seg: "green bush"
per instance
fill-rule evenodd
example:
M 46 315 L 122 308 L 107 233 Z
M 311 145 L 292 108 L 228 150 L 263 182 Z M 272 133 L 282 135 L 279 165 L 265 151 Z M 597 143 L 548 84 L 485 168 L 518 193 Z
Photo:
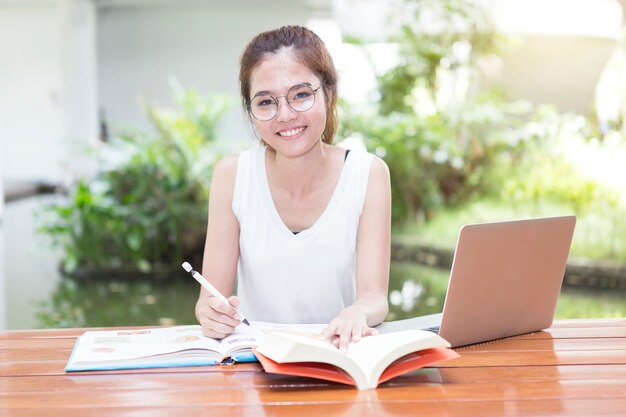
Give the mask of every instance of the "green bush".
M 216 129 L 220 117 L 229 105 L 230 99 L 216 96 L 203 98 L 195 91 L 175 88 L 175 97 L 179 108 L 175 110 L 148 107 L 148 116 L 156 129 L 157 135 L 138 132 L 127 132 L 102 145 L 97 153 L 101 169 L 95 178 L 81 179 L 68 192 L 68 198 L 46 207 L 41 232 L 50 236 L 64 252 L 63 272 L 70 274 L 79 268 L 92 269 L 134 269 L 144 272 L 180 264 L 184 258 L 199 260 L 201 256 L 206 225 L 208 193 L 213 166 L 219 157 Z
M 343 137 L 360 135 L 368 148 L 386 161 L 390 169 L 394 202 L 392 215 L 394 224 L 399 227 L 411 222 L 428 220 L 441 208 L 462 203 L 477 193 L 488 194 L 498 189 L 508 177 L 504 171 L 512 162 L 519 159 L 531 142 L 519 134 L 518 130 L 523 128 L 532 109 L 527 103 L 507 103 L 492 94 L 468 101 L 453 112 L 440 112 L 429 115 L 395 112 L 387 115 L 375 114 L 354 114 L 346 113 L 340 133 Z
M 397 44 L 399 53 L 395 65 L 378 76 L 378 101 L 366 111 L 356 111 L 348 103 L 343 103 L 344 116 L 340 136 L 347 138 L 356 135 L 362 136 L 366 146 L 385 160 L 390 168 L 394 201 L 392 214 L 394 225 L 400 226 L 408 222 L 430 218 L 439 209 L 445 205 L 458 203 L 483 187 L 481 171 L 502 143 L 491 136 L 487 128 L 504 121 L 508 117 L 496 98 L 488 99 L 484 97 L 453 103 L 441 101 L 439 97 L 440 78 L 456 71 L 472 70 L 476 58 L 495 49 L 497 37 L 488 13 L 478 2 L 470 0 L 418 1 L 405 0 L 398 10 L 399 17 L 405 22 L 400 31 L 391 41 Z M 433 20 L 438 30 L 424 30 L 421 23 Z
M 391 173 L 393 198 L 393 224 L 397 230 L 411 224 L 421 224 L 437 215 L 438 211 L 449 209 L 480 197 L 496 198 L 506 205 L 546 200 L 563 204 L 579 215 L 594 212 L 623 212 L 625 194 L 605 186 L 598 178 L 582 174 L 580 169 L 586 162 L 569 158 L 572 144 L 581 149 L 605 146 L 599 129 L 590 120 L 578 115 L 560 114 L 549 105 L 534 106 L 524 102 L 508 102 L 493 92 L 478 94 L 475 84 L 476 64 L 478 58 L 493 54 L 502 38 L 495 32 L 486 10 L 473 0 L 404 0 L 398 13 L 406 23 L 392 41 L 398 45 L 397 62 L 387 71 L 378 75 L 377 102 L 364 106 L 342 103 L 343 122 L 338 135 L 344 138 L 360 136 L 367 148 L 386 160 Z M 445 86 L 449 91 L 466 84 L 452 94 L 442 94 L 443 80 L 447 77 L 456 81 Z M 613 132 L 617 142 L 626 143 L 623 133 Z
M 500 39 L 488 8 L 479 0 L 403 0 L 396 9 L 397 21 L 403 22 L 400 31 L 389 40 L 399 46 L 399 58 L 397 64 L 378 77 L 380 95 L 379 106 L 382 116 L 396 112 L 407 113 L 414 113 L 416 109 L 415 93 L 417 89 L 425 93 L 438 112 L 443 111 L 444 104 L 437 98 L 443 73 L 459 70 L 466 70 L 473 74 L 476 60 L 482 56 L 490 54 L 497 49 Z
M 440 207 L 446 199 L 454 196 L 460 183 L 464 181 L 464 162 L 461 151 L 454 141 L 447 140 L 452 137 L 450 126 L 439 117 L 418 118 L 403 114 L 396 113 L 386 117 L 378 116 L 372 118 L 361 116 L 355 116 L 350 119 L 350 131 L 345 126 L 342 134 L 349 136 L 357 132 L 363 134 L 367 148 L 373 151 L 386 161 L 389 167 L 392 179 L 392 191 L 394 200 L 392 216 L 395 224 L 427 215 L 429 211 Z

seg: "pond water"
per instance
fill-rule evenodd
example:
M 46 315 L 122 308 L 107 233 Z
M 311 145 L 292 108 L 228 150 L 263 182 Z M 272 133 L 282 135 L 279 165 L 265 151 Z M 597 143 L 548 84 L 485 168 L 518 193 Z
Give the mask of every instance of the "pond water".
M 410 263 L 393 263 L 390 280 L 390 311 L 388 319 L 394 320 L 413 317 L 417 315 L 437 313 L 442 311 L 449 275 L 448 271 Z M 591 318 L 626 317 L 626 291 L 620 290 L 601 290 L 564 287 L 561 292 L 555 315 L 556 319 L 581 318 Z
M 33 198 L 6 205 L 2 228 L 2 256 L 0 266 L 0 330 L 51 327 L 147 325 L 166 325 L 195 323 L 194 307 L 199 285 L 182 271 L 180 277 L 167 281 L 76 281 L 60 277 L 56 268 L 59 257 L 40 236 L 36 235 L 32 212 L 38 205 Z M 448 271 L 407 263 L 393 263 L 389 290 L 390 310 L 388 321 L 441 312 L 449 275 Z M 564 288 L 556 312 L 556 318 L 626 317 L 626 291 L 601 291 Z
M 199 287 L 194 280 L 181 278 L 166 282 L 131 282 L 79 282 L 69 279 L 62 279 L 51 297 L 38 305 L 36 311 L 40 326 L 54 327 L 187 324 L 195 322 L 194 307 Z M 412 264 L 393 263 L 390 285 L 390 312 L 387 320 L 395 320 L 426 314 L 438 313 L 442 310 L 447 284 L 448 272 Z M 564 288 L 556 312 L 556 318 L 613 317 L 626 317 L 626 295 L 621 292 L 587 291 Z

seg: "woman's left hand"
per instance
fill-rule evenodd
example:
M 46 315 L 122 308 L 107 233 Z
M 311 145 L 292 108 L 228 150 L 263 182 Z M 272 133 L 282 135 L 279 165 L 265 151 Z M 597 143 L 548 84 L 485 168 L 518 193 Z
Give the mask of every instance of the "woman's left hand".
M 328 324 L 328 326 L 321 332 L 320 338 L 328 341 L 343 352 L 347 351 L 348 344 L 352 342 L 358 342 L 362 337 L 374 335 L 379 332 L 375 329 L 368 326 L 366 314 L 363 308 L 357 305 L 353 305 L 342 310 L 340 314 Z

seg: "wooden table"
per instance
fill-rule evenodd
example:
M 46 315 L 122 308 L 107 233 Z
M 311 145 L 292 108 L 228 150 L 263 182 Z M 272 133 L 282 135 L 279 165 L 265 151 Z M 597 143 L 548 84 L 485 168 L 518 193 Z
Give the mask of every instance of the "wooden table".
M 359 391 L 347 386 L 302 378 L 265 374 L 257 363 L 226 366 L 67 374 L 63 370 L 76 339 L 85 329 L 15 331 L 0 333 L 0 416 L 190 416 L 279 416 L 283 415 L 328 417 L 335 416 L 393 415 L 454 416 L 626 416 L 626 319 L 561 320 L 545 331 L 458 349 L 462 357 L 433 368 L 423 369 L 389 381 L 376 390 Z

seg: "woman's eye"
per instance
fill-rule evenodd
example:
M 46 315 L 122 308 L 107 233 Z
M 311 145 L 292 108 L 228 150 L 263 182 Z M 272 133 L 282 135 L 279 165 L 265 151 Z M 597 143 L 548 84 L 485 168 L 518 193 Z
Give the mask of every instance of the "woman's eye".
M 308 98 L 312 95 L 310 92 L 306 91 L 301 91 L 303 92 L 298 92 L 294 95 L 294 99 L 297 100 L 304 100 Z
M 257 107 L 264 107 L 269 106 L 274 104 L 273 100 L 269 99 L 259 99 L 261 100 L 257 100 L 255 104 L 256 104 Z

